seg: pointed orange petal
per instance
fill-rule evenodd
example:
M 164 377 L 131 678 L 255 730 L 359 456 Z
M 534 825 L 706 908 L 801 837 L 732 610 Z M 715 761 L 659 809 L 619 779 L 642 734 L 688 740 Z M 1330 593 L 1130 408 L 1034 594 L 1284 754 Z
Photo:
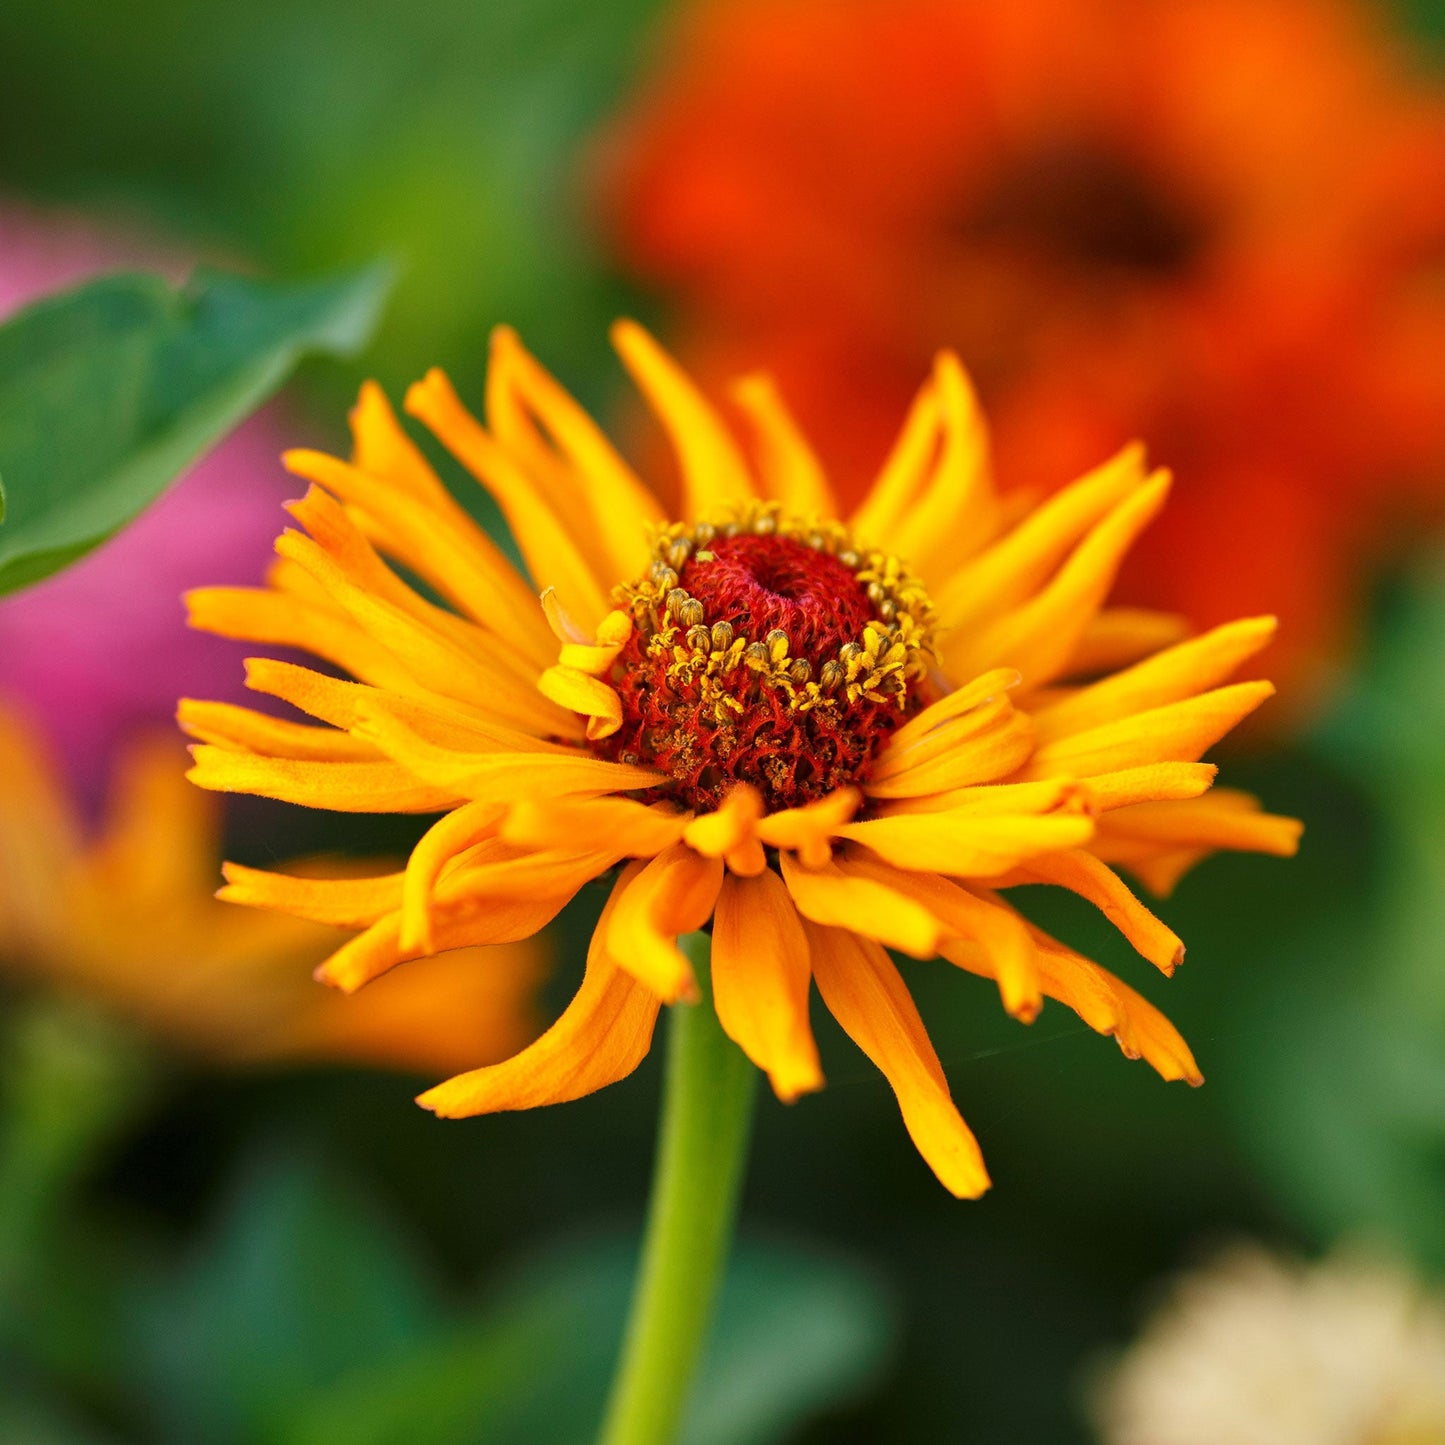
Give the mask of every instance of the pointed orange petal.
M 292 916 L 344 928 L 365 928 L 395 910 L 401 902 L 402 874 L 396 873 L 375 877 L 347 878 L 304 877 L 249 868 L 228 862 L 221 868 L 227 884 L 216 895 L 224 901 L 283 912 Z
M 242 751 L 277 757 L 332 762 L 381 760 L 382 755 L 370 744 L 333 727 L 318 727 L 280 719 L 235 705 L 182 698 L 177 707 L 177 722 L 190 737 L 236 752 Z
M 905 1125 L 917 1148 L 942 1183 L 957 1198 L 975 1198 L 985 1193 L 990 1183 L 977 1142 L 955 1107 L 943 1072 L 906 985 L 880 945 L 840 930 L 808 924 L 806 930 L 812 955 L 814 976 L 825 1003 L 841 1026 L 887 1078 L 899 1102 Z
M 607 599 L 611 587 L 624 579 L 614 575 L 603 576 L 596 557 L 582 544 L 515 460 L 466 409 L 445 374 L 435 368 L 407 391 L 406 411 L 425 423 L 468 470 L 492 493 L 505 516 L 537 588 L 555 585 L 564 589 L 578 615 L 586 626 L 594 627 L 611 610 Z
M 846 873 L 830 862 L 819 868 L 805 868 L 786 852 L 780 856 L 783 879 L 799 913 L 816 924 L 848 929 L 919 958 L 933 958 L 946 931 L 933 914 L 913 899 L 862 873 Z
M 1120 607 L 1105 607 L 1095 614 L 1079 639 L 1061 675 L 1087 678 L 1102 675 L 1127 666 L 1186 639 L 1192 630 L 1187 620 L 1181 616 L 1147 609 Z
M 510 809 L 500 831 L 503 838 L 520 846 L 561 850 L 569 847 L 581 851 L 617 849 L 625 856 L 649 858 L 678 842 L 691 815 L 671 812 L 664 806 L 649 806 L 628 798 L 602 797 L 583 800 L 521 801 Z
M 870 857 L 864 851 L 851 849 L 840 866 L 846 875 L 874 880 L 911 899 L 930 911 L 946 935 L 938 950 L 948 960 L 977 973 L 975 953 L 962 954 L 955 943 L 963 939 L 982 951 L 982 972 L 996 981 L 1004 1008 L 1011 1015 L 1030 1023 L 1037 1015 L 1042 1002 L 1034 941 L 1023 921 L 1004 904 L 980 896 L 936 874 L 906 872 Z
M 851 820 L 864 800 L 856 788 L 847 787 L 800 807 L 782 810 L 764 817 L 757 823 L 757 836 L 761 842 L 771 847 L 795 852 L 806 867 L 821 867 L 831 859 L 833 838 L 838 827 Z
M 1204 1079 L 1188 1046 L 1173 1025 L 1150 1003 L 1103 968 L 1035 930 L 1039 945 L 1040 972 L 1045 992 L 1074 1011 L 1090 1028 L 1115 1038 L 1122 1052 L 1131 1059 L 1144 1058 L 1166 1081 L 1183 1080 L 1197 1087 Z
M 1020 773 L 1023 780 L 1061 774 L 1083 777 L 1164 762 L 1193 762 L 1275 692 L 1273 685 L 1264 681 L 1235 684 L 1112 721 L 1040 746 Z
M 777 1096 L 785 1102 L 822 1087 L 824 1081 L 808 1017 L 808 1000 L 811 978 L 807 938 L 783 882 L 769 869 L 753 878 L 725 877 L 716 907 L 711 962 L 715 1007 L 722 1027 L 756 1065 L 767 1072 Z
M 1129 494 L 1087 535 L 1044 588 L 991 623 L 978 628 L 959 628 L 945 635 L 942 651 L 947 668 L 956 675 L 971 675 L 1002 664 L 1019 669 L 1027 689 L 1047 685 L 1067 666 L 1090 620 L 1106 598 L 1128 548 L 1162 507 L 1169 488 L 1169 476 L 1161 471 Z
M 963 557 L 983 547 L 996 531 L 998 520 L 997 500 L 990 473 L 988 432 L 975 391 L 956 355 L 943 351 L 935 361 L 934 376 L 942 418 L 942 433 L 937 463 L 915 502 L 900 516 L 890 536 L 889 549 L 910 560 L 924 578 L 947 575 Z
M 1168 649 L 1125 670 L 1071 693 L 1053 705 L 1032 709 L 1041 745 L 1204 693 L 1227 679 L 1243 662 L 1269 644 L 1278 627 L 1273 617 L 1259 617 L 1234 622 Z
M 1092 855 L 1079 849 L 1039 856 L 1022 865 L 1016 873 L 999 881 L 998 887 L 1008 887 L 1014 882 L 1037 882 L 1062 886 L 1095 904 L 1141 954 L 1168 976 L 1183 961 L 1185 950 L 1180 938 L 1138 900 L 1113 870 Z
M 556 501 L 577 513 L 618 581 L 638 574 L 649 561 L 648 531 L 666 521 L 656 497 L 638 478 L 589 415 L 524 347 L 511 327 L 499 327 L 493 332 L 487 394 L 489 424 L 500 442 L 526 456 L 536 469 L 553 473 Z
M 717 514 L 720 508 L 754 499 L 758 495 L 745 462 L 720 417 L 674 359 L 641 326 L 626 320 L 615 323 L 611 334 L 615 348 L 669 436 L 678 458 L 684 485 L 683 520 L 692 521 Z
M 771 377 L 760 373 L 743 378 L 733 389 L 735 399 L 753 426 L 759 457 L 759 471 L 768 497 L 782 503 L 785 512 L 793 517 L 827 519 L 837 516 L 837 504 L 821 463 L 789 412 Z
M 446 1119 L 536 1107 L 578 1099 L 625 1077 L 636 1069 L 650 1047 L 661 1000 L 618 966 L 606 952 L 605 939 L 612 912 L 642 867 L 634 863 L 620 875 L 592 938 L 582 986 L 561 1016 L 537 1041 L 506 1062 L 456 1076 L 421 1095 L 417 1102 Z
M 1144 479 L 1142 447 L 1136 442 L 1042 503 L 966 568 L 960 569 L 935 595 L 940 622 L 950 629 L 973 627 L 999 616 L 1004 610 L 1019 607 L 1035 594 L 1078 542 Z
M 410 770 L 394 762 L 335 762 L 266 757 L 203 744 L 192 748 L 194 765 L 186 775 L 199 786 L 215 791 L 252 794 L 336 812 L 419 813 L 444 811 L 463 800 L 456 790 L 420 781 Z
M 1087 843 L 1094 830 L 1094 820 L 1081 815 L 1001 816 L 980 815 L 959 811 L 897 815 L 850 823 L 838 829 L 839 835 L 866 847 L 902 869 L 961 877 L 990 877 L 1004 873 L 1028 856 Z
M 721 885 L 724 869 L 720 860 L 701 857 L 683 843 L 675 844 L 643 866 L 620 897 L 603 941 L 610 955 L 666 1002 L 698 997 L 691 965 L 676 944 L 679 935 L 700 929 L 711 917 Z

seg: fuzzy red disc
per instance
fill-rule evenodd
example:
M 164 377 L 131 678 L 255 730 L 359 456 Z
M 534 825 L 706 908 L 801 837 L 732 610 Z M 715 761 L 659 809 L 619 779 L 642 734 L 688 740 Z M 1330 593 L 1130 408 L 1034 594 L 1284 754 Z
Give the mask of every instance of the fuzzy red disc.
M 791 654 L 817 663 L 836 654 L 843 644 L 860 639 L 865 626 L 876 616 L 872 605 L 853 572 L 836 557 L 793 538 L 746 533 L 712 540 L 703 558 L 691 556 L 680 571 L 680 585 L 703 604 L 708 624 L 724 621 L 753 640 L 762 640 L 770 630 L 779 629 L 788 634 Z
M 622 701 L 623 723 L 617 733 L 595 745 L 604 756 L 659 768 L 673 780 L 650 796 L 673 799 L 702 812 L 716 808 L 738 782 L 756 786 L 770 812 L 801 805 L 866 779 L 871 762 L 893 729 L 917 706 L 849 698 L 842 688 L 822 706 L 799 710 L 786 690 L 763 683 L 743 665 L 725 676 L 724 684 L 741 705 L 720 720 L 697 680 L 670 671 L 671 649 L 652 647 L 653 639 L 639 629 L 621 653 L 609 679 Z M 705 626 L 730 623 L 736 635 L 758 643 L 776 628 L 788 636 L 790 657 L 808 660 L 814 674 L 847 643 L 859 641 L 877 611 L 854 572 L 836 557 L 795 538 L 747 533 L 710 540 L 704 558 L 690 557 L 679 574 L 679 585 L 703 605 Z

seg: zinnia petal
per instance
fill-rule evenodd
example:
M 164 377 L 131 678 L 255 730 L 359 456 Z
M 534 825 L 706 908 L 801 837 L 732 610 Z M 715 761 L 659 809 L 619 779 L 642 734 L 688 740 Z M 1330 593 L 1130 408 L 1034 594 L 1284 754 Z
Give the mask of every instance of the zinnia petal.
M 808 925 L 807 932 L 812 954 L 814 975 L 825 1004 L 849 1036 L 884 1074 L 898 1099 L 905 1125 L 918 1150 L 943 1185 L 958 1198 L 978 1198 L 991 1184 L 975 1139 L 955 1107 L 943 1071 L 902 977 L 879 945 L 842 930 Z
M 658 996 L 633 978 L 608 955 L 605 944 L 609 919 L 620 898 L 633 882 L 641 865 L 633 864 L 620 875 L 592 938 L 582 985 L 562 1015 L 535 1043 L 505 1062 L 459 1075 L 419 1095 L 418 1103 L 447 1119 L 536 1107 L 580 1098 L 632 1074 L 650 1047 L 660 1003 Z
M 767 1072 L 777 1096 L 786 1103 L 823 1086 L 823 1077 L 807 1013 L 811 977 L 808 942 L 791 897 L 776 873 L 769 869 L 752 878 L 725 877 L 716 905 L 711 962 L 715 1006 L 721 1026 L 757 1066 Z

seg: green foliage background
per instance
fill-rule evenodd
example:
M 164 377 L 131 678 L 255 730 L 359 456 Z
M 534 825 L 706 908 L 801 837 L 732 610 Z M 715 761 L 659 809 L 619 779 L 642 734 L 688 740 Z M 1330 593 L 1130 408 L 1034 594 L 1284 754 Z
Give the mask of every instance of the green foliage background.
M 1087 908 L 1040 895 L 1033 910 L 1164 1004 L 1201 1056 L 1207 1088 L 1168 1087 L 1053 1008 L 1029 1031 L 1003 1017 L 987 987 L 940 965 L 908 968 L 958 1099 L 987 1150 L 997 1189 L 977 1206 L 950 1201 L 913 1154 L 883 1081 L 820 1019 L 829 1090 L 788 1110 L 765 1098 L 745 1205 L 744 1234 L 693 1442 L 1003 1440 L 1052 1445 L 1083 1440 L 1080 1385 L 1100 1355 L 1126 1340 L 1156 1279 L 1239 1233 L 1310 1252 L 1346 1235 L 1373 1234 L 1438 1278 L 1445 1270 L 1445 763 L 1445 574 L 1428 564 L 1382 584 L 1360 673 L 1306 735 L 1267 754 L 1220 749 L 1227 776 L 1309 824 L 1299 861 L 1218 858 L 1187 880 L 1162 913 L 1190 942 L 1189 964 L 1165 990 Z M 657 1098 L 655 1058 L 629 1084 L 563 1109 L 444 1126 L 411 1106 L 412 1080 L 330 1071 L 216 1078 L 146 1054 L 99 1024 L 7 1002 L 0 1206 L 0 1438 L 66 1442 L 585 1440 L 625 1300 L 629 1239 L 642 1215 Z M 610 275 L 586 214 L 587 139 L 653 43 L 659 0 L 443 2 L 147 0 L 105 13 L 82 0 L 10 0 L 0 11 L 0 191 L 156 227 L 223 260 L 289 276 L 390 256 L 401 275 L 366 368 L 394 388 L 439 363 L 466 389 L 479 381 L 489 325 L 507 319 L 596 408 L 615 400 L 604 326 L 616 311 L 648 307 Z M 234 827 L 233 856 L 264 859 L 320 846 L 405 842 L 405 824 L 359 829 L 252 807 Z M 336 431 L 359 369 L 334 362 L 309 368 L 297 396 L 317 429 Z M 1410 0 L 1425 65 L 1445 36 L 1439 0 Z M 565 923 L 571 961 L 554 994 L 567 996 L 594 898 Z

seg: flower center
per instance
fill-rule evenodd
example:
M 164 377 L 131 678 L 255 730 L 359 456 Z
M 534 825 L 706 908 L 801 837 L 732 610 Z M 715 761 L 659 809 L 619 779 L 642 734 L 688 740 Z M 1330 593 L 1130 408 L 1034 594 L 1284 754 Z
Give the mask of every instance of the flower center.
M 616 590 L 617 605 L 629 613 L 636 628 L 608 679 L 621 698 L 624 721 L 617 732 L 595 745 L 608 757 L 658 768 L 673 780 L 658 792 L 702 811 L 716 807 L 737 782 L 757 787 L 770 811 L 796 806 L 865 779 L 873 758 L 894 727 L 921 705 L 931 654 L 932 607 L 917 578 L 895 557 L 857 546 L 841 524 L 812 524 L 784 517 L 776 504 L 754 504 L 735 519 L 666 528 L 654 540 L 654 560 L 643 578 Z
M 1135 163 L 1108 150 L 1075 143 L 1047 145 L 1003 168 L 972 206 L 963 230 L 970 239 L 997 244 L 1087 269 L 1170 277 L 1186 270 L 1196 258 L 1207 236 L 1202 219 L 1168 194 Z

